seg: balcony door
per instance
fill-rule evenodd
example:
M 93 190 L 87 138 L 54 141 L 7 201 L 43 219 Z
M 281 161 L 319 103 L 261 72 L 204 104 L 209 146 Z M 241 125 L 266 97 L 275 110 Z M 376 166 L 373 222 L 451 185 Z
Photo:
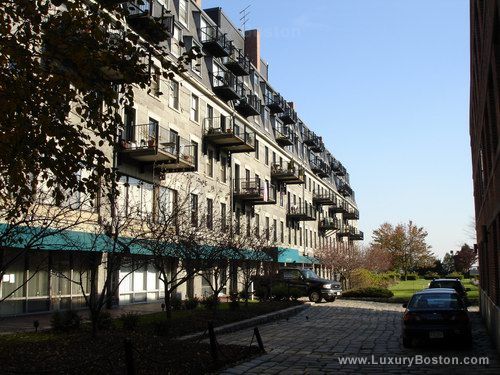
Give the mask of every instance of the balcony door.
M 135 131 L 136 113 L 135 109 L 130 107 L 126 107 L 124 113 L 125 135 L 125 140 L 130 141 L 135 141 Z

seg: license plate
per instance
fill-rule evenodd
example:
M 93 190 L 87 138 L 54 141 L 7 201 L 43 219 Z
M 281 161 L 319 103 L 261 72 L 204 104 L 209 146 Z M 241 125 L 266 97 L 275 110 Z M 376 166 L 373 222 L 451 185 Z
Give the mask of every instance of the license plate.
M 432 339 L 444 338 L 444 333 L 441 331 L 432 331 L 430 332 L 429 333 L 429 338 Z

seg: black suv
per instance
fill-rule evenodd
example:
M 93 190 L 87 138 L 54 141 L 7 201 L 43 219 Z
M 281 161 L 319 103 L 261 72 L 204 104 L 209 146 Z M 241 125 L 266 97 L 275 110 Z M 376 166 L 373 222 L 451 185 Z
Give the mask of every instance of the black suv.
M 328 302 L 333 302 L 342 292 L 341 283 L 336 281 L 323 279 L 316 275 L 315 272 L 309 269 L 293 268 L 283 268 L 276 274 L 269 276 L 261 276 L 255 279 L 256 283 L 267 290 L 267 293 L 270 297 L 272 286 L 275 285 L 284 284 L 288 287 L 296 290 L 300 290 L 302 296 L 308 296 L 310 301 L 318 303 L 323 299 Z
M 455 290 L 461 297 L 467 301 L 467 292 L 471 290 L 469 288 L 465 288 L 459 279 L 448 279 L 442 278 L 444 279 L 433 279 L 430 283 L 428 288 L 430 289 L 437 288 L 450 288 Z

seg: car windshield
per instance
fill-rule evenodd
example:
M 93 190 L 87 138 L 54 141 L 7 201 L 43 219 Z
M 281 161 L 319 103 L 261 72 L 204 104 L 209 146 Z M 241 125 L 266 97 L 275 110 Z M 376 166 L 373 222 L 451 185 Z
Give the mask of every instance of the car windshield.
M 314 271 L 310 270 L 306 269 L 308 270 L 303 270 L 303 274 L 305 278 L 313 279 L 317 279 L 319 278 L 315 273 Z
M 430 287 L 433 288 L 448 288 L 457 289 L 455 290 L 461 289 L 460 286 L 460 284 L 455 281 L 432 281 Z
M 418 294 L 414 295 L 409 304 L 407 308 L 420 309 L 458 309 L 463 307 L 463 304 L 461 300 L 456 294 L 448 293 L 430 293 L 426 294 Z

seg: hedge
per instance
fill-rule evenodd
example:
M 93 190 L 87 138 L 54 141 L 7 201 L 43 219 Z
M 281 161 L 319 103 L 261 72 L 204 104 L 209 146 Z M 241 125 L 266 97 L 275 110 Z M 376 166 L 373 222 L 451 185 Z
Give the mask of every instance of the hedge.
M 360 297 L 381 298 L 390 298 L 394 296 L 393 292 L 385 288 L 375 287 L 365 287 L 367 288 L 352 289 L 345 292 L 341 295 L 346 298 Z

